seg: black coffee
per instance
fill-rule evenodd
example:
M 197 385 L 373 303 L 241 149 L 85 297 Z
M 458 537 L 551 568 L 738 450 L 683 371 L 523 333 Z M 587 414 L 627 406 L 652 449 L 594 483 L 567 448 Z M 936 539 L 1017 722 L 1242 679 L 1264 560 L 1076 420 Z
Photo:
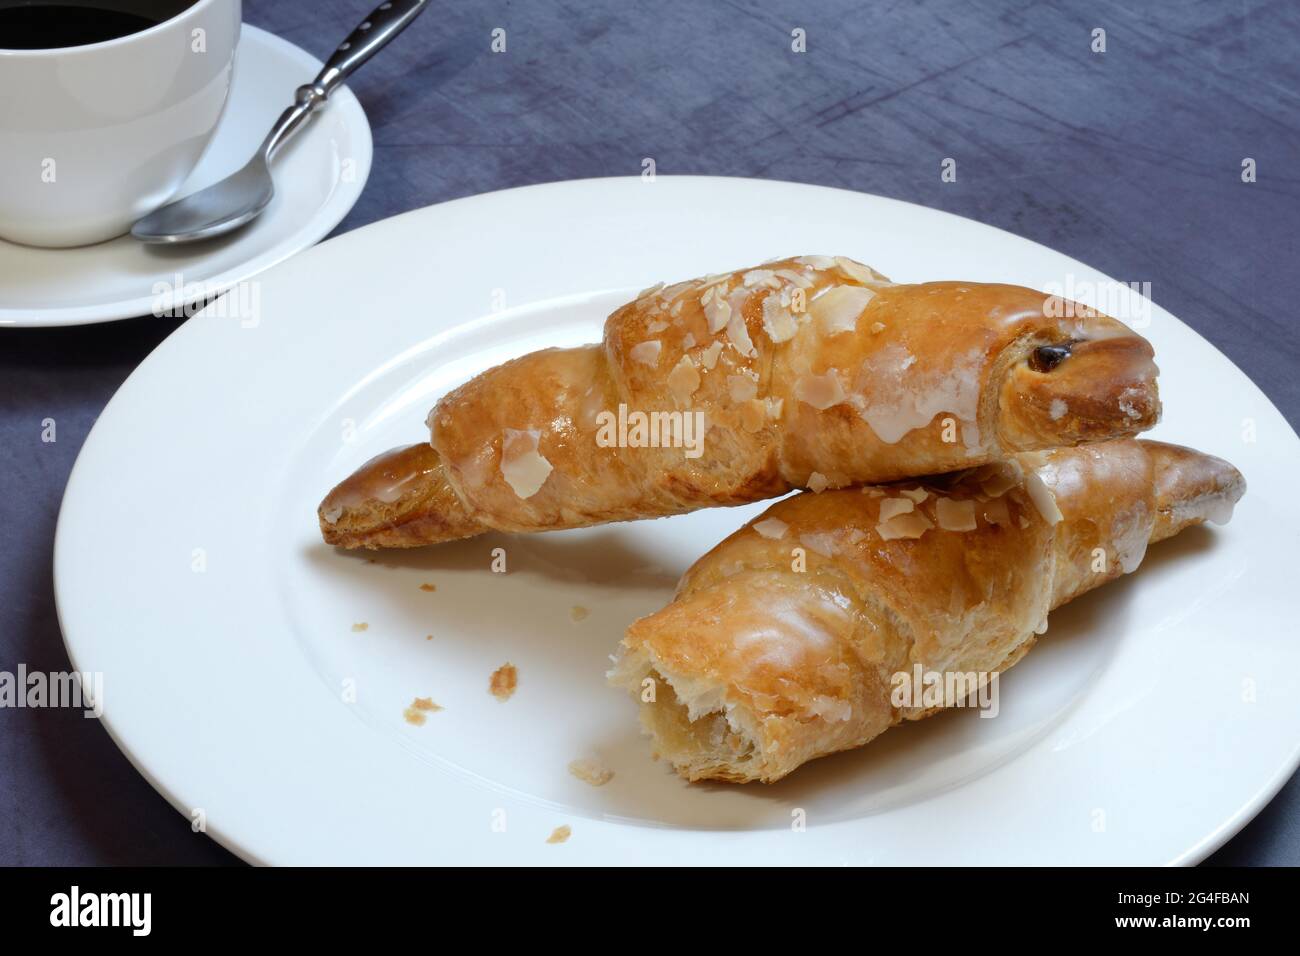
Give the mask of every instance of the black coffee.
M 0 0 L 0 49 L 21 50 L 65 48 L 108 41 L 142 31 L 171 18 L 192 4 L 196 0 L 137 0 L 104 0 L 98 3 L 93 0 L 71 3 L 12 0 Z

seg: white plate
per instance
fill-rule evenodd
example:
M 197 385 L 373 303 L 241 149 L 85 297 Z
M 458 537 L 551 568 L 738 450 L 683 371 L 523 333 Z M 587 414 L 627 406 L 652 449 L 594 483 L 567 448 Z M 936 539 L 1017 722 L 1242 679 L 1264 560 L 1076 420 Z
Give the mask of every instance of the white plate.
M 762 506 L 515 539 L 496 536 L 367 560 L 320 544 L 313 508 L 331 485 L 380 449 L 421 438 L 426 410 L 444 390 L 510 355 L 597 339 L 604 314 L 640 287 L 812 251 L 854 256 L 903 281 L 957 277 L 1043 285 L 1104 279 L 1088 267 L 1020 238 L 933 210 L 851 192 L 771 182 L 702 178 L 578 181 L 495 193 L 424 209 L 350 233 L 297 257 L 263 277 L 263 321 L 253 329 L 204 312 L 167 339 L 119 390 L 89 437 L 69 481 L 56 537 L 55 570 L 59 614 L 74 665 L 104 674 L 104 722 L 138 768 L 183 813 L 203 809 L 209 834 L 247 859 L 267 863 L 1160 863 L 1197 861 L 1238 829 L 1292 774 L 1300 738 L 1300 650 L 1292 626 L 1300 442 L 1271 404 L 1227 359 L 1158 307 L 1147 330 L 1159 357 L 1167 416 L 1157 435 L 1231 458 L 1248 475 L 1250 490 L 1229 527 L 1189 532 L 1152 550 L 1142 570 L 1053 614 L 1049 636 L 1003 680 L 997 720 L 960 711 L 891 732 L 863 750 L 816 761 L 776 786 L 686 785 L 650 759 L 631 701 L 603 683 L 608 657 L 627 622 L 664 604 L 680 571 Z M 617 776 L 597 790 L 567 774 L 569 760 L 597 750 Z M 489 674 L 507 660 L 519 667 L 519 692 L 504 704 L 488 695 Z M 445 706 L 421 727 L 405 723 L 402 711 L 419 695 Z M 508 574 L 488 571 L 494 547 L 507 549 Z M 567 845 L 545 842 L 560 824 L 573 827 Z M 794 809 L 806 811 L 807 831 L 791 830 Z M 1242 441 L 1247 418 L 1258 440 Z
M 47 326 L 88 324 L 146 315 L 187 306 L 249 278 L 317 242 L 341 221 L 359 197 L 371 169 L 372 145 L 369 124 L 357 99 L 346 86 L 333 94 L 323 110 L 277 154 L 273 166 L 276 193 L 270 205 L 252 225 L 229 236 L 199 244 L 170 247 L 147 246 L 126 236 L 96 245 L 67 249 L 41 249 L 0 241 L 0 326 Z M 221 179 L 246 163 L 279 114 L 292 103 L 294 89 L 317 74 L 322 63 L 298 47 L 263 30 L 244 23 L 237 53 L 231 96 L 211 145 L 177 195 L 188 195 Z M 256 303 L 251 293 L 245 302 L 249 312 Z

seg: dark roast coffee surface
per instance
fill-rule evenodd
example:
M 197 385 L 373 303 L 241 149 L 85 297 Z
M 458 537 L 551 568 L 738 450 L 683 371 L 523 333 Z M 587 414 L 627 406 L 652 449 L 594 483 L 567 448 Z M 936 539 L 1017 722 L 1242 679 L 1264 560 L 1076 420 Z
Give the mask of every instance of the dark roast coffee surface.
M 22 3 L 0 2 L 0 49 L 25 50 L 66 48 L 103 42 L 127 36 L 150 28 L 177 14 L 192 2 L 155 2 L 123 0 L 114 6 L 39 2 Z

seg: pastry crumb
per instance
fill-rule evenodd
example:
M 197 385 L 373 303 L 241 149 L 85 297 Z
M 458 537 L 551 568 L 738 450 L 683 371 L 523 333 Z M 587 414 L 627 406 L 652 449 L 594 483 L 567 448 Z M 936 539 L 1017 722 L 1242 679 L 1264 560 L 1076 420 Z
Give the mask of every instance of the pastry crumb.
M 590 613 L 589 609 L 580 605 L 574 605 L 570 611 L 571 619 L 575 622 L 581 621 L 588 617 Z
M 435 637 L 431 634 L 427 634 L 425 638 L 426 641 L 432 641 Z
M 571 835 L 572 831 L 570 825 L 563 825 L 554 829 L 546 841 L 549 844 L 561 844 L 567 842 Z
M 614 776 L 614 772 L 595 759 L 586 758 L 572 760 L 568 765 L 569 772 L 575 777 L 594 787 L 599 787 L 608 783 Z
M 435 585 L 431 583 L 423 583 L 419 585 L 419 590 L 427 592 L 434 592 L 437 590 Z
M 358 633 L 367 631 L 369 627 L 368 622 L 358 622 L 353 624 L 352 625 L 351 630 Z
M 510 663 L 506 663 L 493 672 L 490 681 L 490 693 L 500 701 L 504 702 L 510 698 L 515 692 L 518 680 L 516 667 Z
M 404 717 L 407 722 L 416 726 L 421 726 L 425 724 L 428 714 L 440 711 L 444 709 L 429 698 L 422 698 L 416 697 L 404 712 Z

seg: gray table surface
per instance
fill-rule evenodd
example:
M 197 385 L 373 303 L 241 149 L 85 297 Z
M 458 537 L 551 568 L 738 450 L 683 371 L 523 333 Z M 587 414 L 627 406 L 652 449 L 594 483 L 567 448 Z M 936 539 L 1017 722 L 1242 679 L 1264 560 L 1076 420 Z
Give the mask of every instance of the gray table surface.
M 375 130 L 374 170 L 362 197 L 335 234 L 412 208 L 505 187 L 580 177 L 639 174 L 642 156 L 654 157 L 660 174 L 713 174 L 790 180 L 852 188 L 945 209 L 1042 242 L 1122 280 L 1150 281 L 1153 299 L 1199 331 L 1247 372 L 1295 426 L 1300 407 L 1295 305 L 1300 293 L 1296 231 L 1300 216 L 1300 4 L 1284 0 L 1201 2 L 817 2 L 437 2 L 351 83 Z M 0 331 L 0 671 L 67 669 L 50 580 L 52 539 L 62 491 L 80 445 L 116 387 L 177 323 L 151 318 L 78 329 Z M 100 726 L 72 711 L 0 709 L 0 864 L 223 864 L 236 859 L 191 828 L 130 766 Z M 372 5 L 366 0 L 245 0 L 245 19 L 324 57 Z M 1211 859 L 1222 864 L 1300 864 L 1300 783 L 1294 778 L 1256 819 Z M 937 170 L 944 156 L 958 159 L 958 182 L 942 184 Z M 507 54 L 489 53 L 489 33 L 507 29 Z M 58 422 L 57 443 L 39 441 L 42 418 Z M 807 53 L 791 53 L 791 29 L 806 29 Z M 1258 181 L 1242 183 L 1244 157 L 1257 160 Z M 1091 51 L 1093 28 L 1106 30 L 1106 52 Z

